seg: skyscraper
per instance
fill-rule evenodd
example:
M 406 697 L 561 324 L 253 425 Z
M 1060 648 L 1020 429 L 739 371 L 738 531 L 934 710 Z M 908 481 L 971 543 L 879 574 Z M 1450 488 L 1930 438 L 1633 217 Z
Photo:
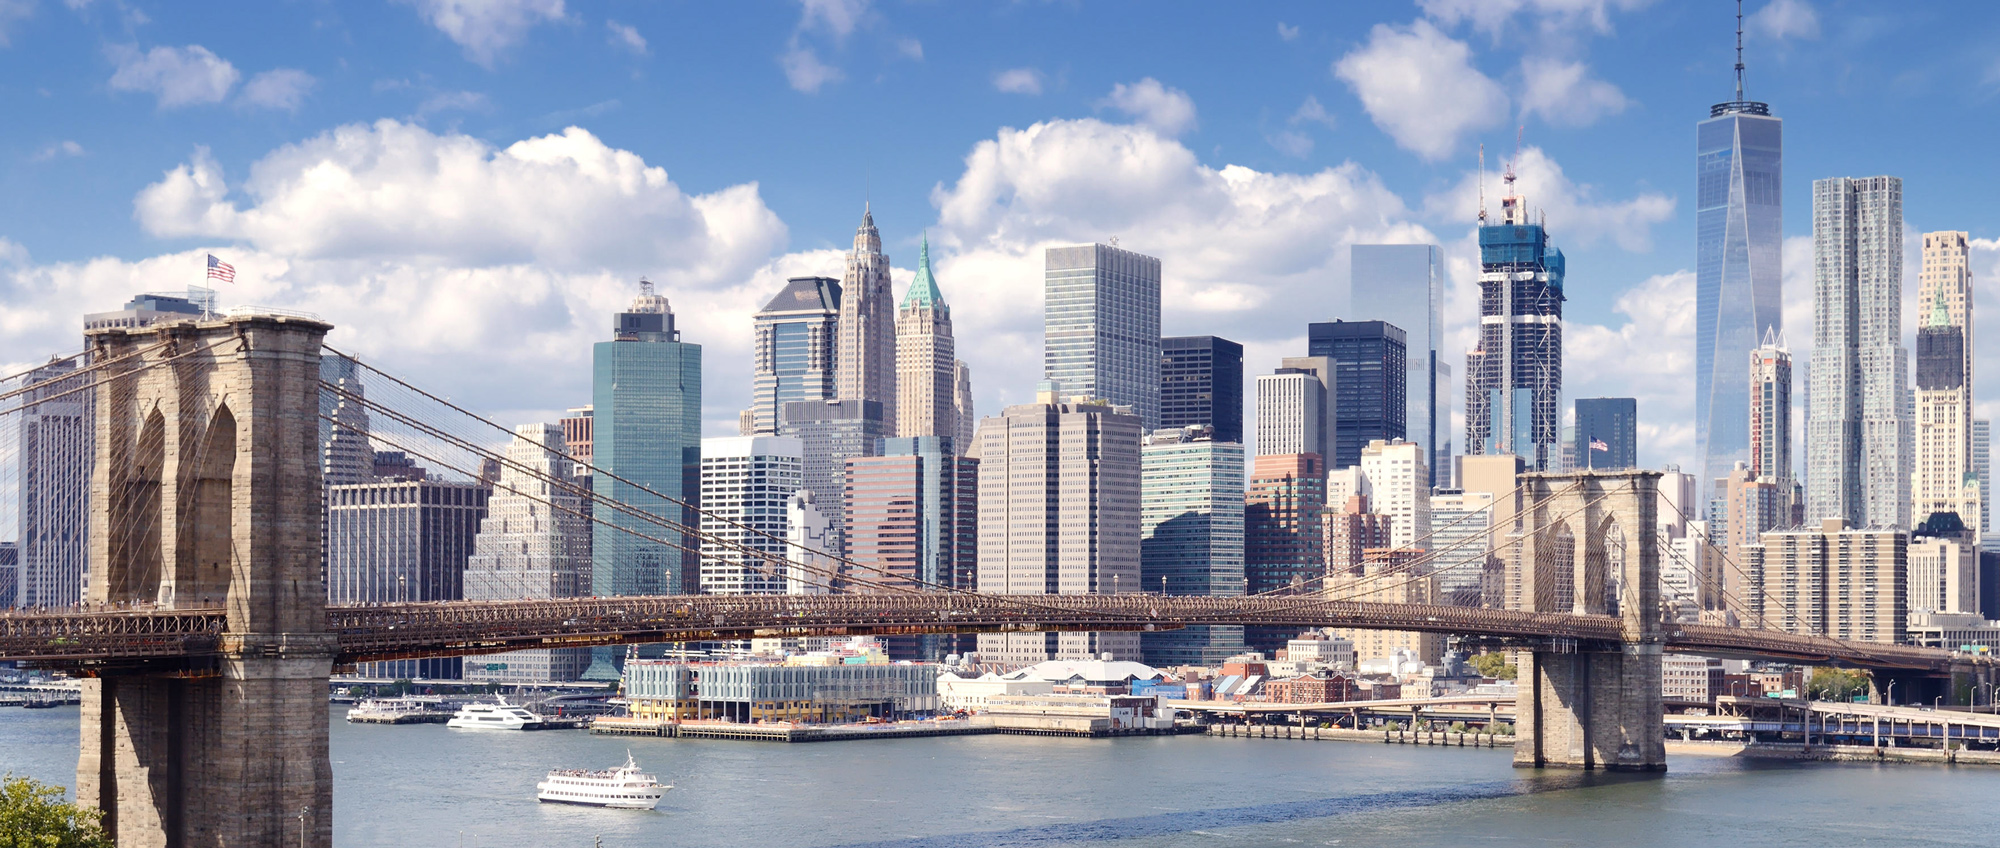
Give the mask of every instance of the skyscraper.
M 848 255 L 839 304 L 837 371 L 837 397 L 847 400 L 874 400 L 882 405 L 884 419 L 893 436 L 898 417 L 895 326 L 896 318 L 890 273 L 891 261 L 881 250 L 881 240 L 870 210 L 865 209 L 863 221 L 856 234 L 852 250 Z
M 591 476 L 594 494 L 690 527 L 696 526 L 700 491 L 702 346 L 681 341 L 667 297 L 656 294 L 650 282 L 641 281 L 642 292 L 627 311 L 616 314 L 614 340 L 594 344 L 592 435 L 593 464 L 607 473 Z M 611 510 L 595 523 L 591 593 L 600 596 L 691 593 L 698 584 L 697 556 L 642 537 L 672 538 L 658 523 Z M 615 649 L 599 649 L 598 658 L 607 662 L 623 654 Z M 690 549 L 697 547 L 691 534 L 683 534 L 679 544 Z M 593 677 L 607 669 L 593 668 Z
M 895 330 L 898 401 L 893 407 L 898 417 L 892 433 L 904 437 L 931 436 L 953 442 L 953 450 L 962 453 L 966 448 L 958 443 L 956 412 L 958 371 L 950 308 L 945 301 L 930 264 L 927 235 L 923 242 L 916 274 L 897 310 Z
M 1407 374 L 1405 381 L 1406 410 L 1404 439 L 1423 445 L 1430 452 L 1431 485 L 1446 485 L 1451 472 L 1452 440 L 1451 436 L 1452 370 L 1443 355 L 1444 274 L 1440 247 L 1433 245 L 1354 245 L 1351 249 L 1351 316 L 1357 319 L 1385 321 L 1405 331 Z
M 1750 461 L 1750 384 L 1746 355 L 1768 336 L 1782 334 L 1782 119 L 1771 116 L 1768 104 L 1744 99 L 1740 8 L 1735 99 L 1712 106 L 1710 116 L 1697 124 L 1696 199 L 1696 448 L 1700 464 L 1696 470 L 1704 490 L 1728 474 L 1737 461 Z
M 1994 535 L 1986 531 L 1990 526 L 1992 496 L 1991 481 L 1991 423 L 1989 419 L 1977 418 L 1972 421 L 1972 460 L 1974 472 L 1978 477 L 1980 488 L 1980 517 L 1977 525 L 1981 528 L 1982 550 L 1984 538 Z
M 840 400 L 788 404 L 783 411 L 784 425 L 779 433 L 799 440 L 802 446 L 803 486 L 815 494 L 815 507 L 828 522 L 831 547 L 828 552 L 839 556 L 845 549 L 846 520 L 842 501 L 845 484 L 846 464 L 851 458 L 877 456 L 888 430 L 880 405 L 874 401 Z
M 510 600 L 573 597 L 590 593 L 589 522 L 580 516 L 581 495 L 565 481 L 572 480 L 572 465 L 563 453 L 563 430 L 556 424 L 517 425 L 498 481 L 489 499 L 463 575 L 463 591 L 465 600 Z M 592 656 L 589 648 L 517 651 L 464 660 L 465 679 L 517 683 L 542 683 L 575 680 L 583 674 Z M 642 532 L 658 529 L 648 525 Z
M 969 367 L 962 359 L 954 361 L 954 415 L 957 425 L 954 444 L 956 450 L 962 454 L 970 453 L 973 449 L 977 420 Z
M 1154 431 L 1141 450 L 1141 551 L 1142 587 L 1168 595 L 1239 596 L 1244 593 L 1244 457 L 1242 444 L 1215 440 L 1213 427 L 1204 425 Z M 1243 649 L 1243 629 L 1239 626 L 1196 626 L 1174 631 L 1142 634 L 1145 661 L 1155 666 L 1214 665 Z
M 1317 376 L 1301 369 L 1280 367 L 1275 374 L 1257 376 L 1257 408 L 1256 455 L 1317 454 L 1330 440 L 1323 430 L 1325 417 L 1322 413 L 1327 404 L 1323 387 Z
M 958 454 L 950 441 L 933 435 L 885 439 L 881 455 L 849 459 L 846 466 L 845 512 L 848 518 L 848 559 L 854 563 L 849 573 L 871 581 L 974 590 L 977 584 L 978 460 Z M 941 659 L 943 655 L 969 649 L 976 641 L 968 638 L 930 635 L 886 638 L 885 646 L 893 659 Z
M 1500 222 L 1488 225 L 1483 208 L 1478 229 L 1481 258 L 1481 317 L 1478 346 L 1466 355 L 1466 455 L 1514 454 L 1524 458 L 1530 471 L 1554 470 L 1559 461 L 1560 396 L 1562 391 L 1562 314 L 1565 261 L 1561 251 L 1550 248 L 1544 226 L 1530 222 L 1526 199 L 1514 193 L 1511 167 L 1505 177 L 1507 196 L 1503 197 Z
M 1579 398 L 1574 403 L 1575 422 L 1574 445 L 1577 468 L 1596 470 L 1624 470 L 1638 467 L 1636 427 L 1636 398 Z
M 1420 549 L 1426 546 L 1432 528 L 1429 475 L 1422 446 L 1407 442 L 1374 440 L 1363 448 L 1357 464 L 1366 480 L 1370 503 L 1374 511 L 1391 517 L 1392 524 L 1390 547 Z
M 1865 178 L 1828 178 L 1814 182 L 1815 322 L 1807 438 L 1807 522 L 1840 517 L 1858 528 L 1910 526 L 1911 433 L 1907 352 L 1901 345 L 1900 303 L 1903 237 L 1901 179 L 1884 176 Z
M 1313 591 L 1324 587 L 1316 579 L 1325 575 L 1323 512 L 1326 507 L 1327 472 L 1323 460 L 1315 453 L 1258 456 L 1254 459 L 1245 494 L 1245 544 L 1244 563 L 1247 592 L 1253 594 L 1293 590 Z M 1245 639 L 1250 648 L 1271 654 L 1297 632 L 1294 628 L 1254 626 L 1245 628 Z
M 803 447 L 799 439 L 790 437 L 739 436 L 704 439 L 701 448 L 702 543 L 699 587 L 704 595 L 787 594 L 792 552 L 788 545 L 790 496 L 803 488 Z
M 1132 407 L 1147 432 L 1160 427 L 1161 359 L 1161 275 L 1160 260 L 1106 244 L 1048 248 L 1045 255 L 1045 379 L 1055 382 L 1062 397 L 1084 397 Z
M 369 436 L 369 419 L 362 401 L 365 397 L 359 365 L 350 358 L 334 354 L 322 354 L 320 366 L 320 379 L 334 388 L 321 388 L 319 403 L 322 418 L 319 423 L 323 484 L 329 486 L 358 484 L 370 481 L 373 453 Z
M 1968 235 L 1964 232 L 1925 233 L 1917 304 L 1918 316 L 1913 474 L 1911 482 L 1912 518 L 1920 523 L 1937 513 L 1957 513 L 1976 541 L 1983 533 L 1981 480 L 1975 467 L 1973 421 L 1974 342 L 1971 331 L 1973 298 Z
M 1243 443 L 1243 349 L 1239 343 L 1213 336 L 1162 338 L 1160 430 L 1205 426 L 1213 428 L 1213 441 Z
M 464 577 L 492 491 L 476 483 L 423 479 L 405 479 L 329 486 L 327 491 L 326 586 L 328 604 L 447 601 L 464 599 Z M 460 661 L 455 657 L 369 663 L 361 672 L 366 677 L 451 679 L 460 677 Z
M 1406 334 L 1402 328 L 1384 321 L 1338 321 L 1309 324 L 1309 356 L 1330 358 L 1334 369 L 1332 408 L 1335 416 L 1328 465 L 1334 469 L 1358 464 L 1363 449 L 1372 441 L 1406 439 L 1409 373 Z
M 89 497 L 94 463 L 94 405 L 91 391 L 77 391 L 90 384 L 90 376 L 76 373 L 86 362 L 81 357 L 53 362 L 29 372 L 19 381 L 26 394 L 8 403 L 21 410 L 14 420 L 16 447 L 12 459 L 14 463 L 19 580 L 14 602 L 19 606 L 61 607 L 74 605 L 83 598 L 88 552 Z
M 1017 594 L 1104 594 L 1140 591 L 1141 466 L 1139 418 L 1124 409 L 1096 403 L 1060 401 L 1052 390 L 1043 390 L 1035 403 L 1007 407 L 1001 415 L 984 419 L 979 427 L 978 586 L 982 592 Z M 1126 660 L 1140 656 L 1137 633 L 1066 633 L 985 634 L 978 637 L 979 654 L 1002 663 L 1033 663 L 1053 658 L 1093 659 L 1106 651 Z
M 843 287 L 835 280 L 823 277 L 795 277 L 754 316 L 753 363 L 753 401 L 748 413 L 751 432 L 745 435 L 774 435 L 782 431 L 782 416 L 785 403 L 831 400 L 837 396 L 835 365 Z
M 1749 468 L 1753 478 L 1764 477 L 1785 481 L 1787 490 L 1795 476 L 1792 452 L 1792 355 L 1782 340 L 1767 333 L 1764 344 L 1750 352 L 1749 409 Z

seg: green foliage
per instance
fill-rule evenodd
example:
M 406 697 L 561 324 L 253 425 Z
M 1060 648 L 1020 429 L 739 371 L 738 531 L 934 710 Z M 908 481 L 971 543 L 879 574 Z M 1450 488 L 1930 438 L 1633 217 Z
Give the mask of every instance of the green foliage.
M 113 843 L 100 826 L 101 811 L 63 802 L 65 789 L 9 774 L 0 778 L 0 848 L 112 848 Z
M 1518 670 L 1516 666 L 1508 662 L 1505 653 L 1486 652 L 1470 657 L 1470 664 L 1480 675 L 1501 680 L 1515 680 Z
M 1809 696 L 1824 700 L 1850 701 L 1856 695 L 1867 694 L 1869 687 L 1869 677 L 1862 671 L 1821 667 L 1814 669 L 1808 680 L 1807 687 Z

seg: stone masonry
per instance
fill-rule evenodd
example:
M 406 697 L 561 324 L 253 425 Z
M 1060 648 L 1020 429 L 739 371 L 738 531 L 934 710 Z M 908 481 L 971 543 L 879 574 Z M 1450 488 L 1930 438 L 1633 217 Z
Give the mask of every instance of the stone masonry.
M 96 464 L 90 502 L 89 602 L 227 609 L 227 631 L 220 660 L 199 666 L 109 668 L 85 682 L 77 800 L 106 811 L 105 824 L 122 848 L 198 846 L 331 846 L 332 801 L 325 685 L 337 645 L 326 624 L 320 557 L 321 476 L 317 447 L 320 348 L 329 324 L 293 317 L 246 315 L 89 333 L 95 363 L 146 349 L 143 355 L 109 366 L 96 388 Z

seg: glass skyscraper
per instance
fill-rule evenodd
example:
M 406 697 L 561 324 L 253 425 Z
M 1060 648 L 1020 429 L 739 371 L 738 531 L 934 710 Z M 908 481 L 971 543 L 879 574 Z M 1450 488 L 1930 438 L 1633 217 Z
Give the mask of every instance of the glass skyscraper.
M 594 345 L 592 448 L 593 464 L 604 472 L 590 477 L 595 494 L 691 527 L 699 525 L 694 510 L 680 504 L 699 504 L 702 346 L 681 342 L 668 301 L 642 281 L 643 291 L 627 311 L 617 314 L 614 340 Z M 607 509 L 594 526 L 592 595 L 605 596 L 693 593 L 698 584 L 697 557 L 643 536 L 669 538 L 669 532 L 654 522 Z M 698 548 L 690 535 L 679 541 L 687 548 Z M 639 536 L 616 529 L 627 526 Z
M 1636 398 L 1580 398 L 1574 402 L 1574 469 L 1617 470 L 1637 468 Z
M 1767 335 L 1783 336 L 1781 276 L 1782 120 L 1770 115 L 1768 104 L 1743 99 L 1740 54 L 1735 100 L 1711 106 L 1711 116 L 1697 125 L 1696 390 L 1696 434 L 1702 486 L 1712 486 L 1740 461 L 1750 461 L 1749 355 Z
M 1160 429 L 1212 426 L 1214 441 L 1242 444 L 1244 423 L 1243 352 L 1241 344 L 1215 336 L 1162 338 L 1161 411 Z
M 1478 233 L 1481 256 L 1481 318 L 1478 347 L 1466 354 L 1466 456 L 1513 454 L 1525 460 L 1529 471 L 1552 471 L 1560 464 L 1560 398 L 1562 390 L 1562 312 L 1566 265 L 1562 251 L 1550 248 L 1548 234 L 1540 223 L 1529 223 L 1525 198 L 1513 192 L 1514 174 L 1508 172 L 1499 223 L 1489 224 L 1482 208 Z
M 835 365 L 842 286 L 836 280 L 823 277 L 795 277 L 754 316 L 753 365 L 753 405 L 744 417 L 747 435 L 774 435 L 784 431 L 783 411 L 786 403 L 831 400 L 837 395 Z
M 1429 451 L 1432 485 L 1446 485 L 1450 474 L 1452 449 L 1451 428 L 1452 369 L 1442 354 L 1443 272 L 1441 250 L 1437 245 L 1354 245 L 1351 249 L 1351 305 L 1348 318 L 1364 321 L 1384 321 L 1405 331 L 1407 369 L 1405 431 L 1402 438 L 1422 445 Z
M 1325 456 L 1329 469 L 1358 465 L 1363 450 L 1371 441 L 1407 439 L 1409 374 L 1406 334 L 1402 328 L 1383 320 L 1336 321 L 1309 324 L 1309 356 L 1331 358 L 1335 376 L 1331 383 L 1334 413 L 1331 455 Z
M 1161 267 L 1159 259 L 1101 244 L 1046 249 L 1045 295 L 1045 380 L 1055 381 L 1059 398 L 1083 397 L 1131 407 L 1147 432 L 1160 427 L 1161 365 Z

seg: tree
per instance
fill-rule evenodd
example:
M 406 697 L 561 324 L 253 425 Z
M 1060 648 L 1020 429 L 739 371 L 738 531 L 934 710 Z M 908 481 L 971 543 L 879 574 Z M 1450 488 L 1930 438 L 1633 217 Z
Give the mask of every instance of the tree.
M 1517 667 L 1507 661 L 1506 655 L 1501 653 L 1487 652 L 1470 657 L 1470 664 L 1481 676 L 1504 680 L 1515 680 L 1517 675 Z
M 1851 700 L 1856 694 L 1864 694 L 1868 691 L 1870 682 L 1866 674 L 1858 670 L 1846 670 L 1823 667 L 1814 669 L 1807 683 L 1808 695 L 1820 692 L 1826 699 L 1844 701 Z
M 0 776 L 0 848 L 113 848 L 113 843 L 100 826 L 102 811 L 64 802 L 65 790 L 60 787 L 43 784 L 28 778 L 9 775 Z

